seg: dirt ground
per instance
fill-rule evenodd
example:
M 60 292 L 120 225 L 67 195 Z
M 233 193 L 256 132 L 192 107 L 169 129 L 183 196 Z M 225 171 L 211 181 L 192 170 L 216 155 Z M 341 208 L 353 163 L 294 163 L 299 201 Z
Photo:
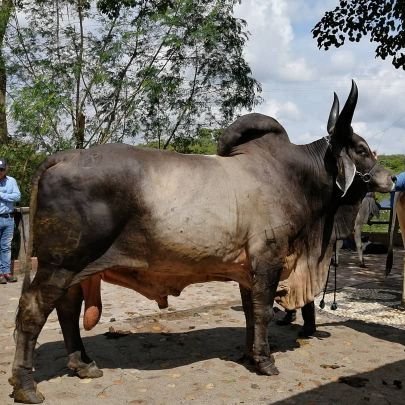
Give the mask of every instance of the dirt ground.
M 258 375 L 249 363 L 242 359 L 245 334 L 245 325 L 237 283 L 218 283 L 214 282 L 187 287 L 180 297 L 169 299 L 169 309 L 160 312 L 155 303 L 147 300 L 135 292 L 106 284 L 102 291 L 104 310 L 100 323 L 91 331 L 82 333 L 84 343 L 89 354 L 103 371 L 105 376 L 94 380 L 77 378 L 66 367 L 67 358 L 56 315 L 52 313 L 39 338 L 36 353 L 34 375 L 40 390 L 46 397 L 45 404 L 59 405 L 124 404 L 377 404 L 405 404 L 405 321 L 405 311 L 397 307 L 386 307 L 388 321 L 391 316 L 401 320 L 394 325 L 370 322 L 370 311 L 378 317 L 373 301 L 362 300 L 360 313 L 368 314 L 367 321 L 351 318 L 345 302 L 338 301 L 338 311 L 317 310 L 318 331 L 312 339 L 296 339 L 302 321 L 300 315 L 294 324 L 287 326 L 270 325 L 270 344 L 281 375 L 271 377 Z M 382 290 L 399 294 L 402 288 L 402 265 L 403 251 L 396 251 L 394 271 L 386 280 L 383 276 L 384 254 L 366 257 L 370 266 L 366 270 L 358 268 L 352 252 L 343 252 L 338 273 L 338 288 Z M 21 286 L 20 282 L 0 287 L 0 309 L 3 314 L 0 321 L 0 404 L 12 404 L 11 387 L 7 382 L 14 353 L 13 324 Z M 331 294 L 327 294 L 326 308 L 330 307 Z

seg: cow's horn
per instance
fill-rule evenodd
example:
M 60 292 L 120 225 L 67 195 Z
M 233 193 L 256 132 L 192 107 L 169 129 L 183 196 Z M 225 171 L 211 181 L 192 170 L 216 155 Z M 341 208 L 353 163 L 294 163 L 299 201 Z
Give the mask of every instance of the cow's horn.
M 356 83 L 352 79 L 352 84 L 351 91 L 345 104 L 341 112 L 337 121 L 337 126 L 342 127 L 349 127 L 351 124 L 358 97 L 358 91 Z
M 332 107 L 330 112 L 328 121 L 327 126 L 327 130 L 329 134 L 331 134 L 334 127 L 335 127 L 339 114 L 339 100 L 337 95 L 334 91 L 334 99 Z

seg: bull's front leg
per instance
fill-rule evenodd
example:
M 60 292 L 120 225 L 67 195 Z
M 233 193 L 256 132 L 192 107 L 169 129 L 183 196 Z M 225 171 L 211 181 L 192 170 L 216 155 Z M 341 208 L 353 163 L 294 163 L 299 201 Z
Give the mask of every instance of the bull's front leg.
M 15 402 L 34 404 L 40 403 L 44 401 L 44 397 L 37 389 L 36 383 L 33 378 L 33 355 L 38 336 L 42 329 L 49 315 L 55 307 L 57 300 L 61 298 L 66 293 L 67 287 L 73 278 L 73 274 L 68 271 L 60 269 L 49 269 L 39 268 L 35 277 L 28 290 L 23 293 L 20 299 L 16 321 L 15 338 L 16 336 L 16 349 L 15 356 L 12 368 L 12 375 L 9 380 L 14 389 L 12 394 Z
M 259 372 L 268 375 L 275 375 L 279 374 L 274 358 L 271 354 L 268 339 L 268 327 L 270 322 L 273 317 L 273 304 L 276 291 L 282 269 L 282 263 L 272 261 L 268 258 L 253 259 L 252 266 L 254 276 L 252 288 L 253 314 L 254 329 L 253 346 L 253 360 Z

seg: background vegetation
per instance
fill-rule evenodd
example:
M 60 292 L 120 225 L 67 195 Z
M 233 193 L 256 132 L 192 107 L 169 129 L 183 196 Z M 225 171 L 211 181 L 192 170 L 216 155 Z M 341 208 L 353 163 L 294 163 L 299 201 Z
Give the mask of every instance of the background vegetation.
M 85 148 L 92 145 L 112 142 L 151 143 L 163 149 L 185 144 L 184 138 L 197 137 L 201 128 L 219 128 L 227 126 L 242 108 L 250 110 L 261 100 L 258 94 L 261 90 L 260 84 L 253 78 L 243 50 L 248 37 L 245 21 L 234 16 L 233 9 L 238 0 L 56 0 L 20 0 L 9 7 L 0 4 L 0 27 L 3 61 L 3 69 L 0 61 L 0 76 L 7 77 L 7 119 L 12 122 L 13 136 L 35 144 L 40 149 L 49 153 L 68 148 Z

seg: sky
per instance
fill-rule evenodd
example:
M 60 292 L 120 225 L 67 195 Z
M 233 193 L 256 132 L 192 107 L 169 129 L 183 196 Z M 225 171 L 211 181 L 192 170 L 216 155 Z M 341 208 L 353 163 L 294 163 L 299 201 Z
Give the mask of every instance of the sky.
M 300 144 L 309 143 L 327 134 L 326 126 L 333 99 L 333 91 L 337 93 L 342 108 L 350 91 L 352 78 L 356 81 L 359 91 L 359 97 L 352 124 L 355 132 L 364 137 L 372 149 L 379 154 L 405 154 L 405 71 L 395 69 L 388 59 L 384 61 L 375 57 L 375 49 L 377 45 L 364 38 L 358 43 L 347 42 L 340 48 L 331 48 L 327 51 L 318 48 L 316 39 L 312 38 L 311 30 L 327 11 L 333 10 L 338 4 L 339 0 L 243 0 L 235 9 L 236 16 L 245 19 L 250 36 L 245 51 L 245 56 L 251 67 L 253 77 L 261 83 L 263 103 L 255 107 L 255 111 L 275 117 L 284 127 L 293 143 Z

